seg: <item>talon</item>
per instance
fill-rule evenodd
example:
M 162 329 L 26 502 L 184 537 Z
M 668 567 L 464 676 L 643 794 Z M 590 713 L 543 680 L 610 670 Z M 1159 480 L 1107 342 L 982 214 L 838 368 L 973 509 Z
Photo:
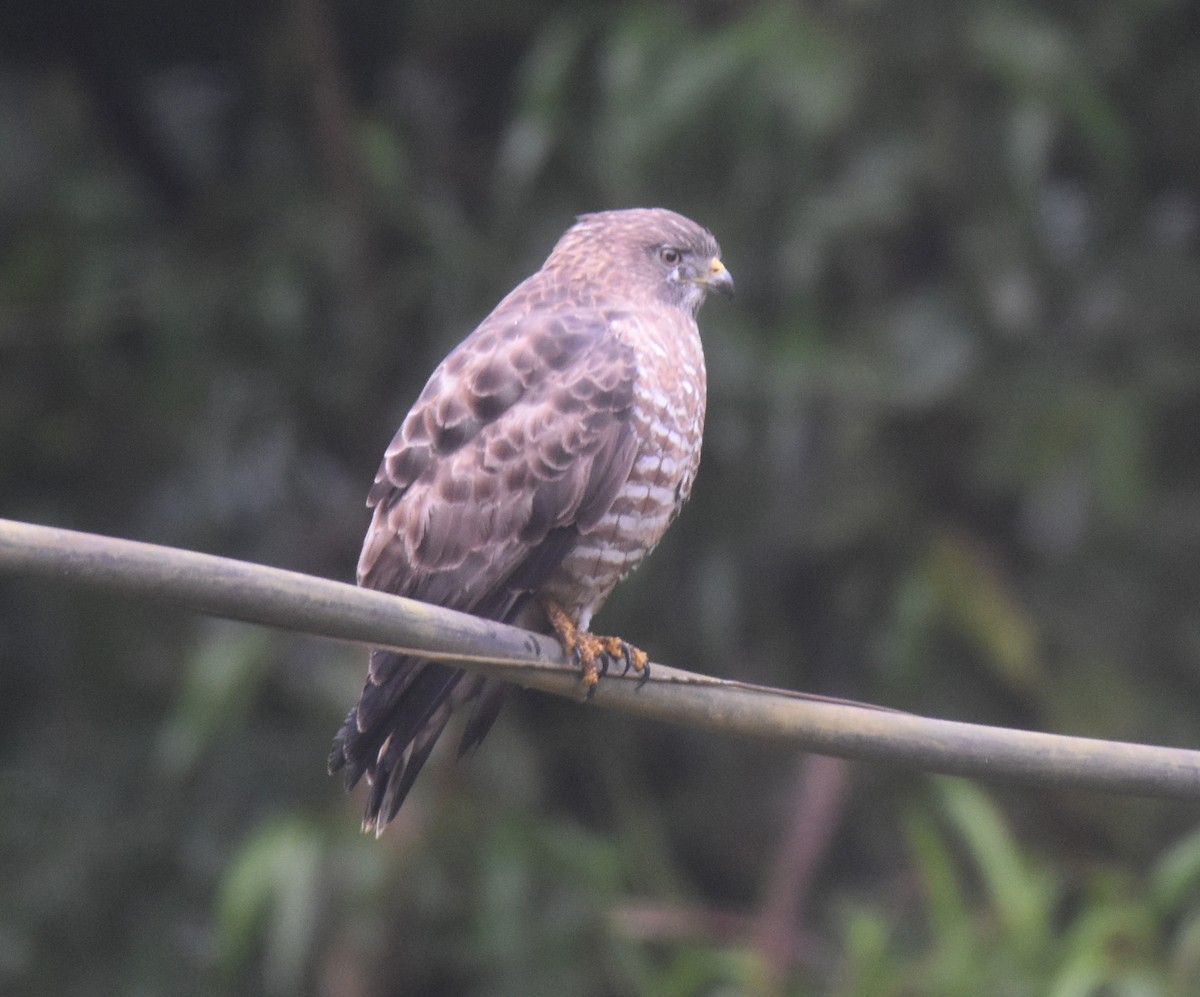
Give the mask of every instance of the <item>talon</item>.
M 599 673 L 597 669 L 585 669 L 582 676 L 582 682 L 586 689 L 586 695 L 590 698 L 599 682 Z
M 598 653 L 590 634 L 580 633 L 577 637 L 577 641 L 573 657 L 582 672 L 582 681 L 588 691 L 589 696 L 598 682 L 600 677 L 607 670 L 607 664 Z
M 625 665 L 623 674 L 627 674 L 630 669 L 640 674 L 639 684 L 643 683 L 648 676 L 649 664 L 648 654 L 640 649 L 622 640 L 614 638 Z
M 649 679 L 649 658 L 645 652 L 617 637 L 599 637 L 577 627 L 564 610 L 548 598 L 543 604 L 547 618 L 566 655 L 582 672 L 581 679 L 586 691 L 586 698 L 590 698 L 601 677 L 606 676 L 611 664 L 619 659 L 623 664 L 622 676 L 627 675 L 630 669 L 639 674 L 638 687 Z
M 624 664 L 623 675 L 628 672 L 631 662 L 630 656 L 631 646 L 619 638 L 615 637 L 603 637 L 599 639 L 605 653 L 609 660 L 614 662 L 620 659 Z

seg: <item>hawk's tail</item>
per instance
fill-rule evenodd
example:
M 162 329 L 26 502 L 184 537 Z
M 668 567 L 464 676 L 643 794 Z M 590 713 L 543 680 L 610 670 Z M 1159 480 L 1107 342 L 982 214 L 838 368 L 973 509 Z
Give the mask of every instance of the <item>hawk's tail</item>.
M 379 835 L 396 814 L 454 710 L 470 700 L 479 699 L 464 730 L 459 756 L 481 741 L 496 718 L 504 697 L 505 685 L 469 675 L 458 668 L 377 650 L 372 655 L 371 675 L 356 706 L 352 708 L 334 738 L 328 762 L 331 774 L 344 770 L 346 789 L 352 789 L 365 774 L 370 785 L 362 827 Z

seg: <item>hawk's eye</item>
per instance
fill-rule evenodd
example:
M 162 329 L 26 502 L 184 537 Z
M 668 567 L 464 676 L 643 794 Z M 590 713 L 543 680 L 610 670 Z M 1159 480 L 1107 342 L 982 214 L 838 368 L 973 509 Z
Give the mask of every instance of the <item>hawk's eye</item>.
M 659 256 L 662 263 L 670 267 L 677 266 L 681 261 L 682 256 L 680 251 L 672 247 L 663 247 L 659 252 Z

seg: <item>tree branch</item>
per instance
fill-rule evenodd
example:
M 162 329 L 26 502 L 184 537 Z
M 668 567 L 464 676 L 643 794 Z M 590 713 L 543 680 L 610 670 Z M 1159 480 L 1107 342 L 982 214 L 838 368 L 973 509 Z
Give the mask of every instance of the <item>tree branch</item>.
M 106 591 L 179 604 L 208 614 L 374 646 L 381 646 L 461 665 L 516 684 L 577 699 L 583 694 L 578 670 L 566 661 L 555 639 L 419 602 L 297 573 L 199 553 L 0 519 L 0 571 L 96 587 Z M 1200 751 L 1056 735 L 940 720 L 739 682 L 724 681 L 654 664 L 650 680 L 640 687 L 635 676 L 610 675 L 597 685 L 590 703 L 692 728 L 784 741 L 818 753 L 953 774 L 1012 780 L 1042 785 L 1178 798 L 1200 798 Z

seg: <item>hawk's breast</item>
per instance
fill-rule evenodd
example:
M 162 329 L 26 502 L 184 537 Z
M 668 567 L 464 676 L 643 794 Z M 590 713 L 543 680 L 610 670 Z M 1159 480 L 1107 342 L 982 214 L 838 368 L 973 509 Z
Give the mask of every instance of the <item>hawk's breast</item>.
M 637 361 L 637 374 L 630 416 L 638 447 L 629 475 L 606 512 L 578 540 L 546 587 L 546 592 L 584 629 L 618 582 L 659 542 L 689 495 L 699 465 L 706 400 L 706 374 L 700 338 L 694 320 L 673 310 L 667 322 L 653 322 L 617 319 L 612 332 L 633 347 Z

